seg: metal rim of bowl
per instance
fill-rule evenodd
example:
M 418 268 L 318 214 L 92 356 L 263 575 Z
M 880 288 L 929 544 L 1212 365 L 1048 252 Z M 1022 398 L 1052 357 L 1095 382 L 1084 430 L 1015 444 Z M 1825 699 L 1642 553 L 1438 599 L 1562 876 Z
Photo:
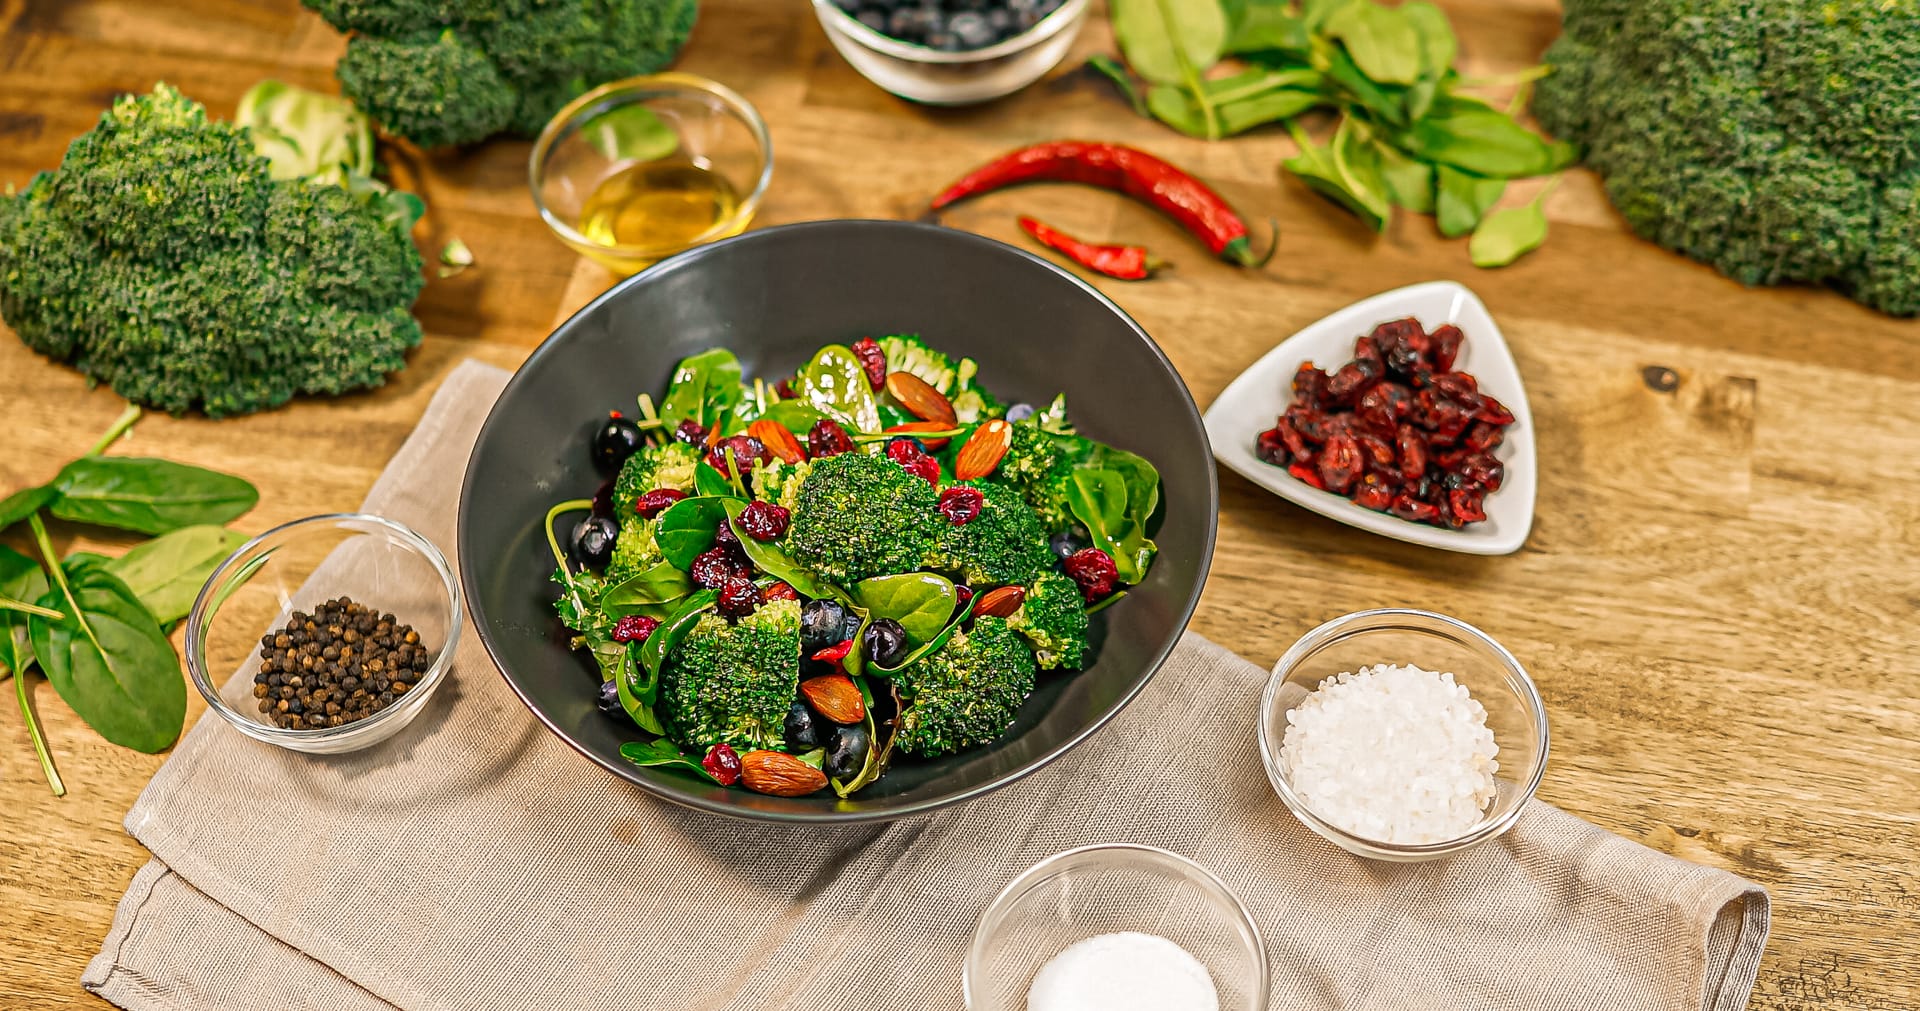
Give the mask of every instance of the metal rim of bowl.
M 568 103 L 550 119 L 536 139 L 528 163 L 530 196 L 543 222 L 565 241 L 628 258 L 657 260 L 708 242 L 714 237 L 734 232 L 751 220 L 769 188 L 774 162 L 774 151 L 769 129 L 755 106 L 735 90 L 710 79 L 681 71 L 625 78 L 598 86 Z M 638 246 L 603 243 L 588 238 L 551 211 L 541 196 L 545 165 L 559 136 L 584 110 L 612 97 L 658 85 L 663 90 L 691 90 L 717 97 L 751 131 L 761 155 L 761 169 L 750 192 L 736 206 L 733 213 L 684 243 L 661 246 Z
M 983 909 L 970 936 L 967 956 L 962 965 L 963 1004 L 972 1008 L 972 961 L 987 919 L 1015 896 L 1057 865 L 1086 854 L 1122 851 L 1148 855 L 1155 859 L 1176 865 L 1196 874 L 1230 899 L 1243 925 L 1251 932 L 1258 967 L 1256 1008 L 1266 1008 L 1270 994 L 1270 967 L 1265 938 L 1257 920 L 1242 898 L 1215 873 L 1200 863 L 1170 850 L 1141 843 L 1111 842 L 1084 845 L 1061 851 L 1037 861 L 1008 882 Z
M 848 824 L 894 820 L 967 802 L 1024 779 L 1084 742 L 1118 715 L 1142 692 L 1178 644 L 1190 623 L 1208 578 L 1217 533 L 1219 505 L 1218 470 L 1210 452 L 1200 453 L 1208 476 L 1203 557 L 1198 560 L 1199 576 L 1180 608 L 1176 632 L 1151 657 L 1142 676 L 1105 712 L 1055 748 L 1008 773 L 951 794 L 887 810 L 865 811 L 748 811 L 726 803 L 663 789 L 580 745 L 532 701 L 511 675 L 486 625 L 475 616 L 475 629 L 495 668 L 534 716 L 567 746 L 606 771 L 662 800 L 713 814 L 785 824 L 829 823 Z M 620 295 L 626 287 L 696 264 L 698 256 L 739 243 L 765 242 L 767 236 L 841 228 L 851 223 L 939 233 L 956 240 L 990 246 L 1016 254 L 1088 294 L 1134 330 L 1157 360 L 1179 383 L 1189 420 L 1204 442 L 1205 429 L 1190 389 L 1162 348 L 1141 325 L 1102 292 L 1069 271 L 1026 250 L 983 236 L 930 223 L 879 219 L 834 219 L 772 226 L 700 246 L 617 283 L 574 314 L 555 331 Z M 551 335 L 531 353 L 503 390 L 480 430 L 483 438 L 513 383 L 542 357 L 556 353 Z M 476 578 L 465 564 L 459 572 L 461 591 L 473 598 L 480 596 Z M 461 495 L 457 529 L 464 531 L 476 499 Z M 474 452 L 462 477 L 463 490 L 470 484 L 479 458 Z
M 278 744 L 309 744 L 354 737 L 422 704 L 409 702 L 429 697 L 451 667 L 463 627 L 465 607 L 459 579 L 444 555 L 431 541 L 401 523 L 370 513 L 329 513 L 305 517 L 280 524 L 249 539 L 224 559 L 203 585 L 186 620 L 185 659 L 190 679 L 209 707 L 237 729 L 255 739 Z M 440 577 L 449 606 L 449 632 L 425 675 L 401 701 L 366 718 L 339 726 L 299 730 L 282 728 L 251 719 L 220 698 L 218 688 L 204 662 L 208 610 L 225 602 L 212 600 L 210 595 L 224 584 L 239 560 L 260 544 L 284 532 L 321 523 L 339 523 L 343 521 L 364 522 L 384 530 L 421 555 Z
M 1062 31 L 1088 8 L 1090 0 L 1066 0 L 1054 11 L 1026 31 L 988 47 L 960 52 L 945 52 L 903 42 L 874 30 L 840 8 L 830 0 L 813 0 L 814 6 L 833 21 L 837 27 L 869 49 L 912 62 L 949 65 L 985 62 L 1024 51 L 1043 42 Z
M 1257 733 L 1262 762 L 1270 782 L 1290 810 L 1311 830 L 1345 848 L 1344 840 L 1391 859 L 1423 861 L 1459 852 L 1501 835 L 1518 822 L 1543 779 L 1549 758 L 1550 734 L 1543 700 L 1529 673 L 1501 643 L 1473 625 L 1444 614 L 1414 608 L 1380 608 L 1354 612 L 1328 620 L 1299 638 L 1275 664 L 1261 696 Z M 1279 691 L 1289 671 L 1309 654 L 1335 641 L 1355 625 L 1381 618 L 1415 618 L 1434 621 L 1490 649 L 1525 690 L 1521 693 L 1532 718 L 1537 755 L 1524 786 L 1524 797 L 1513 809 L 1461 836 L 1440 842 L 1413 844 L 1384 842 L 1355 834 L 1324 819 L 1294 793 L 1280 765 L 1279 742 L 1271 736 L 1269 715 L 1277 705 Z M 1429 629 L 1408 629 L 1432 635 Z

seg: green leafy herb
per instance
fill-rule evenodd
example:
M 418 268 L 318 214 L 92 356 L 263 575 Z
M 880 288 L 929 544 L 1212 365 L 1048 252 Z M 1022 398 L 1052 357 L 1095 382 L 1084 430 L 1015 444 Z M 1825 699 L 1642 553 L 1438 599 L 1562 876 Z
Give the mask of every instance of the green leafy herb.
M 161 626 L 165 626 L 186 617 L 205 582 L 227 557 L 248 539 L 245 535 L 218 526 L 198 525 L 175 530 L 136 546 L 120 557 L 102 562 L 106 571 L 120 579 L 133 592 Z
M 859 432 L 878 432 L 882 428 L 873 392 L 861 362 L 845 345 L 829 345 L 819 350 L 807 366 L 801 369 L 792 385 L 798 397 L 825 416 Z
M 898 665 L 891 667 L 872 666 L 872 672 L 882 676 L 891 676 L 941 648 L 956 630 L 960 629 L 965 622 L 972 614 L 974 606 L 981 597 L 977 594 L 967 604 L 956 613 L 939 633 L 907 654 Z
M 773 402 L 758 414 L 759 418 L 770 420 L 788 429 L 803 438 L 817 421 L 825 419 L 826 415 L 809 404 L 797 399 L 790 399 Z
M 1490 268 L 1508 265 L 1540 245 L 1547 236 L 1548 221 L 1544 213 L 1544 201 L 1555 185 L 1551 182 L 1534 200 L 1521 207 L 1498 210 L 1486 216 L 1475 229 L 1469 242 L 1469 256 L 1476 266 Z
M 16 492 L 4 499 L 0 499 L 0 531 L 23 519 L 52 502 L 59 495 L 51 485 L 26 488 Z
M 697 495 L 704 497 L 730 497 L 734 495 L 733 486 L 726 476 L 703 460 L 695 465 L 695 475 L 694 484 Z
M 621 746 L 620 753 L 625 760 L 642 767 L 671 767 L 689 771 L 708 781 L 713 781 L 711 776 L 699 762 L 683 753 L 671 742 L 662 738 L 644 742 L 629 742 Z
M 1321 28 L 1324 34 L 1341 42 L 1362 72 L 1375 83 L 1406 85 L 1413 83 L 1422 71 L 1423 47 L 1421 34 L 1413 22 L 1398 8 L 1390 8 L 1371 2 L 1347 4 L 1328 16 Z
M 1499 199 L 1508 184 L 1504 179 L 1482 178 L 1442 165 L 1436 169 L 1437 188 L 1435 211 L 1437 225 L 1443 237 L 1454 238 L 1471 233 L 1486 213 Z
M 655 541 L 667 562 L 682 570 L 689 570 L 697 557 L 711 547 L 718 527 L 727 515 L 726 503 L 734 500 L 730 495 L 724 497 L 703 495 L 676 502 L 657 517 L 654 533 Z
M 715 606 L 719 595 L 712 589 L 702 589 L 685 597 L 676 611 L 649 635 L 643 644 L 640 661 L 647 677 L 657 680 L 665 660 L 691 630 L 703 613 Z
M 620 657 L 614 673 L 616 695 L 625 711 L 638 727 L 650 733 L 663 734 L 666 730 L 651 707 L 657 699 L 658 671 L 649 671 L 637 662 L 636 654 L 640 650 L 630 643 L 620 648 Z
M 1383 230 L 1392 210 L 1377 160 L 1363 141 L 1355 141 L 1351 118 L 1345 118 L 1329 144 L 1323 147 L 1314 144 L 1299 127 L 1290 123 L 1301 150 L 1300 154 L 1283 162 L 1283 166 L 1316 192 L 1345 207 L 1360 217 L 1375 231 Z
M 1081 468 L 1072 472 L 1066 495 L 1069 510 L 1088 530 L 1094 545 L 1113 557 L 1121 582 L 1137 583 L 1144 575 L 1158 547 L 1146 536 L 1143 525 L 1128 508 L 1129 497 L 1126 479 L 1117 471 L 1101 468 Z
M 1457 39 L 1444 12 L 1428 0 L 1408 0 L 1397 9 L 1401 17 L 1412 27 L 1419 37 L 1421 72 L 1423 78 L 1435 80 L 1450 72 L 1458 50 Z
M 664 560 L 605 590 L 599 600 L 600 609 L 611 617 L 617 618 L 640 613 L 646 606 L 670 603 L 690 594 L 694 587 L 686 571 L 669 560 Z
M 1402 141 L 1410 154 L 1431 162 L 1485 177 L 1517 178 L 1551 174 L 1571 164 L 1576 155 L 1570 145 L 1548 141 L 1512 120 L 1508 115 L 1476 100 L 1453 96 L 1437 100 L 1432 111 L 1403 135 Z
M 1183 83 L 1187 76 L 1182 65 L 1203 69 L 1216 63 L 1227 43 L 1227 18 L 1216 0 L 1112 0 L 1110 14 L 1117 43 L 1134 71 L 1151 82 L 1166 84 Z
M 1240 17 L 1234 19 L 1230 35 L 1224 49 L 1227 54 L 1245 54 L 1269 51 L 1305 54 L 1311 45 L 1306 23 L 1299 17 L 1293 15 L 1282 5 L 1262 2 L 1249 4 Z
M 1104 54 L 1097 54 L 1088 59 L 1087 65 L 1110 80 L 1127 100 L 1137 115 L 1144 116 L 1150 115 L 1145 101 L 1125 67 L 1111 57 Z
M 225 523 L 249 511 L 258 500 L 258 491 L 243 479 L 207 469 L 158 459 L 88 456 L 69 463 L 52 482 L 59 496 L 47 504 L 48 511 L 62 519 L 157 535 L 190 525 Z
M 708 428 L 725 421 L 728 414 L 744 399 L 741 367 L 735 355 L 724 348 L 714 348 L 685 358 L 677 366 L 659 410 L 659 417 L 669 431 L 690 419 Z
M 1385 141 L 1375 136 L 1373 140 L 1373 157 L 1391 203 L 1414 213 L 1429 214 L 1435 210 L 1435 169 L 1430 164 L 1410 158 Z
M 853 585 L 850 590 L 853 598 L 875 618 L 889 618 L 899 622 L 911 642 L 924 643 L 938 635 L 951 619 L 957 596 L 952 580 L 934 573 L 917 572 L 869 578 Z
M 13 611 L 0 611 L 0 673 L 10 673 L 15 683 L 16 702 L 46 780 L 55 797 L 65 795 L 65 788 L 53 760 L 31 701 L 28 678 L 35 660 L 29 637 L 29 615 Z M 39 565 L 26 556 L 0 545 L 0 594 L 15 600 L 41 600 L 49 590 L 46 575 Z

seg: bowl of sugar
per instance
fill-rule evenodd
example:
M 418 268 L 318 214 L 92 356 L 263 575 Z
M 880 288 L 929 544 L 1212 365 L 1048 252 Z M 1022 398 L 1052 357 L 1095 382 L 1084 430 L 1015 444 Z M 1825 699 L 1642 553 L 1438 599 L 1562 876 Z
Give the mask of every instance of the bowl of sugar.
M 1309 829 L 1359 857 L 1416 863 L 1448 856 L 1493 839 L 1512 827 L 1539 786 L 1548 759 L 1549 737 L 1544 705 L 1532 680 L 1513 654 L 1479 629 L 1457 619 L 1411 608 L 1356 612 L 1328 621 L 1305 635 L 1278 661 L 1262 696 L 1258 733 L 1263 765 L 1282 801 Z

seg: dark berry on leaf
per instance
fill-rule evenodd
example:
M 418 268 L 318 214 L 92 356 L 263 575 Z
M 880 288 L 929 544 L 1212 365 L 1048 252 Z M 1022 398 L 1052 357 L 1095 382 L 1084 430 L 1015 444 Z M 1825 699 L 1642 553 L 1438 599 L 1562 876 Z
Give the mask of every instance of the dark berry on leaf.
M 831 420 L 823 419 L 815 422 L 809 431 L 807 438 L 809 455 L 816 459 L 851 452 L 855 447 L 850 437 L 842 427 Z
M 826 743 L 827 752 L 822 769 L 830 777 L 846 782 L 856 777 L 864 768 L 871 745 L 871 737 L 864 724 L 837 725 Z
M 801 608 L 801 646 L 803 654 L 808 655 L 846 639 L 843 628 L 847 613 L 845 608 L 836 601 L 825 599 L 808 600 Z
M 613 517 L 615 510 L 613 493 L 616 481 L 609 479 L 601 483 L 594 493 L 592 511 L 594 515 Z
M 971 587 L 964 584 L 956 584 L 954 588 L 956 597 L 955 606 L 955 613 L 965 609 L 975 595 Z
M 696 557 L 688 573 L 696 584 L 705 588 L 716 589 L 737 576 L 738 564 L 728 547 L 716 547 Z
M 749 473 L 756 462 L 764 462 L 770 455 L 763 444 L 755 437 L 744 435 L 736 435 L 721 441 L 708 450 L 704 461 L 724 475 L 729 475 L 728 460 L 729 454 L 738 472 L 743 478 Z
M 1087 602 L 1092 603 L 1112 594 L 1116 586 L 1118 578 L 1117 568 L 1113 560 L 1105 551 L 1092 547 L 1081 550 L 1063 561 L 1063 568 L 1066 574 L 1078 584 Z
M 820 722 L 811 709 L 803 701 L 795 700 L 792 704 L 783 724 L 783 740 L 791 749 L 802 751 L 809 750 L 822 745 Z
M 602 682 L 596 698 L 596 708 L 603 712 L 611 714 L 619 714 L 623 712 L 624 708 L 618 696 L 618 688 L 616 682 L 612 680 L 607 680 Z
M 617 469 L 644 444 L 644 435 L 636 423 L 615 412 L 594 434 L 591 445 L 592 454 L 596 463 L 604 469 L 609 471 Z
M 895 619 L 881 618 L 868 623 L 862 645 L 863 654 L 868 662 L 884 668 L 895 667 L 905 658 L 908 646 L 907 638 L 903 627 Z
M 673 435 L 674 439 L 680 442 L 693 445 L 699 445 L 705 442 L 706 430 L 698 422 L 688 419 L 681 422 L 675 429 Z
M 612 555 L 619 533 L 618 524 L 608 516 L 590 516 L 576 525 L 571 537 L 570 554 L 577 563 L 588 568 L 601 569 L 605 567 Z
M 670 488 L 656 488 L 643 493 L 635 501 L 635 511 L 644 518 L 653 518 L 675 503 L 687 497 L 684 492 Z
M 721 786 L 731 786 L 739 780 L 742 769 L 741 759 L 731 746 L 723 743 L 715 745 L 702 760 L 702 766 Z
M 656 619 L 638 615 L 629 615 L 618 620 L 611 634 L 613 641 L 619 643 L 644 642 L 661 623 Z
M 860 339 L 850 346 L 859 361 L 871 387 L 875 392 L 883 388 L 888 369 L 885 354 L 876 341 L 869 337 Z
M 1051 536 L 1049 540 L 1049 547 L 1057 558 L 1064 560 L 1088 546 L 1085 540 L 1077 537 L 1070 531 L 1064 531 Z
M 789 509 L 770 503 L 756 500 L 744 507 L 738 517 L 739 526 L 749 537 L 764 542 L 777 539 L 785 533 L 789 524 Z
M 721 523 L 716 527 L 714 547 L 738 550 L 738 539 L 731 527 L 731 523 Z
M 978 517 L 983 507 L 984 498 L 981 492 L 976 489 L 968 487 L 949 487 L 941 492 L 938 499 L 938 509 L 949 522 L 956 526 L 964 525 Z
M 937 485 L 939 476 L 939 463 L 928 455 L 918 441 L 909 437 L 898 437 L 889 441 L 886 447 L 886 456 L 907 472 Z
M 757 608 L 760 602 L 759 591 L 751 579 L 737 576 L 728 579 L 720 586 L 716 607 L 717 611 L 725 617 L 739 618 L 752 614 Z

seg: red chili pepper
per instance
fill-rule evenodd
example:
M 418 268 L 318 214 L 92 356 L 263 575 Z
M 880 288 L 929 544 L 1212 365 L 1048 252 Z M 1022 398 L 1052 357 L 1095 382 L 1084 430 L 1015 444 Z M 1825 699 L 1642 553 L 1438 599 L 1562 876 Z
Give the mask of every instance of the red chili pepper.
M 1271 247 L 1265 256 L 1255 257 L 1246 225 L 1217 192 L 1169 163 L 1137 149 L 1109 143 L 1057 141 L 1016 150 L 969 173 L 933 199 L 931 207 L 938 210 L 963 199 L 1011 185 L 1036 181 L 1064 181 L 1081 183 L 1120 192 L 1146 202 L 1177 220 L 1183 227 L 1206 242 L 1213 254 L 1243 266 L 1260 267 L 1274 254 Z
M 850 638 L 831 646 L 815 651 L 812 658 L 821 661 L 838 663 L 851 653 L 854 645 L 854 640 Z
M 1115 244 L 1094 244 L 1077 239 L 1029 216 L 1021 216 L 1018 220 L 1022 229 L 1043 245 L 1061 253 L 1076 263 L 1109 277 L 1126 280 L 1144 279 L 1165 263 L 1150 255 L 1143 246 Z

